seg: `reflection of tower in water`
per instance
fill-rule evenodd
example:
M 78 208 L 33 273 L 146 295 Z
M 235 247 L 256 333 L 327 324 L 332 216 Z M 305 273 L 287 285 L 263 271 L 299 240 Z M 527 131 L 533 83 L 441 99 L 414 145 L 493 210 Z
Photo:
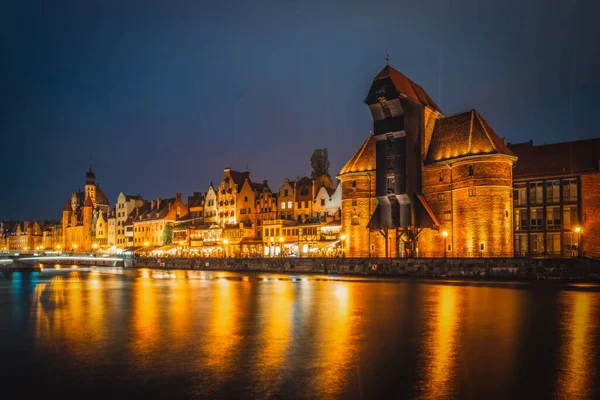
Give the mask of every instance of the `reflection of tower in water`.
M 458 319 L 460 315 L 458 296 L 461 292 L 461 288 L 449 285 L 431 287 L 435 308 L 432 312 L 432 317 L 428 319 L 428 336 L 423 340 L 426 344 L 425 357 L 426 363 L 424 371 L 424 390 L 422 398 L 429 399 L 451 398 L 451 391 L 456 374 L 458 347 L 457 338 Z
M 594 381 L 595 368 L 593 364 L 595 351 L 594 347 L 598 326 L 594 318 L 598 315 L 600 302 L 598 301 L 600 297 L 599 293 L 583 292 L 572 292 L 566 291 L 561 294 L 560 302 L 563 307 L 563 314 L 564 318 L 562 322 L 561 337 L 560 363 L 557 382 L 556 393 L 556 398 L 575 399 L 585 399 L 590 398 L 590 391 Z

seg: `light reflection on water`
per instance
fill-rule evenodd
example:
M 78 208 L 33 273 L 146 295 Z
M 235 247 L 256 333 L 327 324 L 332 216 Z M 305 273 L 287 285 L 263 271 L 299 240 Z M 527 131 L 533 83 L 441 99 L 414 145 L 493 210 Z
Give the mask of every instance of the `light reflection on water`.
M 595 398 L 598 394 L 600 294 L 597 286 L 561 286 L 542 290 L 526 285 L 476 284 L 378 280 L 197 271 L 169 271 L 53 268 L 36 275 L 16 274 L 0 279 L 0 324 L 13 330 L 0 329 L 0 352 L 10 358 L 15 351 L 3 335 L 13 332 L 26 314 L 15 356 L 37 361 L 23 364 L 22 378 L 35 371 L 44 377 L 50 370 L 55 378 L 45 383 L 45 391 L 59 390 L 66 381 L 83 395 L 88 390 L 115 386 L 147 396 L 227 398 L 238 397 L 370 398 L 383 397 L 432 399 L 465 397 L 558 398 Z M 34 386 L 24 386 L 32 395 L 38 393 Z
M 560 354 L 561 363 L 559 364 L 556 397 L 562 399 L 584 399 L 593 398 L 590 394 L 597 369 L 594 362 L 597 344 L 598 320 L 600 309 L 597 294 L 585 292 L 562 292 L 558 301 L 564 310 L 561 323 L 563 341 L 561 345 Z M 596 337 L 593 336 L 596 331 Z

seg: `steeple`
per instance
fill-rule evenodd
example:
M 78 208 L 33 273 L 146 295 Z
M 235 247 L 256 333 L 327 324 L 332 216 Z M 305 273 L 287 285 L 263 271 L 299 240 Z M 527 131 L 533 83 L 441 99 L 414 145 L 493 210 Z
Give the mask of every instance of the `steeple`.
M 91 164 L 90 165 L 88 172 L 86 174 L 86 185 L 95 185 L 95 173 L 93 172 Z

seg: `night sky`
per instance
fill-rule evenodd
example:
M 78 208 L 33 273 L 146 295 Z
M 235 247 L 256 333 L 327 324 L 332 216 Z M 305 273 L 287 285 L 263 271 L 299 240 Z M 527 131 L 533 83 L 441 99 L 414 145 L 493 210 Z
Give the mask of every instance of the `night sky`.
M 292 179 L 310 172 L 310 155 L 315 148 L 329 148 L 332 175 L 336 174 L 369 134 L 373 122 L 364 100 L 373 77 L 385 66 L 385 50 L 390 52 L 390 64 L 423 87 L 447 115 L 475 107 L 500 136 L 514 143 L 533 139 L 536 144 L 600 137 L 596 118 L 600 104 L 600 7 L 597 1 L 510 0 L 370 1 L 359 0 L 294 2 L 274 1 L 100 1 L 18 1 L 0 3 L 0 130 L 2 134 L 0 180 L 0 219 L 57 219 L 72 190 L 84 187 L 84 174 L 91 160 L 100 184 L 113 204 L 120 190 L 150 199 L 207 190 L 210 181 L 219 182 L 225 167 L 243 170 L 248 166 L 254 181 L 268 180 L 272 189 L 277 191 L 286 176 Z

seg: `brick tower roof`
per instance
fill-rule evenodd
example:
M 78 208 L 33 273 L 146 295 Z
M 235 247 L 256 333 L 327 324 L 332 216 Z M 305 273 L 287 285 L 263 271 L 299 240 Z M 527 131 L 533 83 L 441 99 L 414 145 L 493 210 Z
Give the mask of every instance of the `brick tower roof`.
M 68 199 L 63 209 L 63 211 L 71 211 L 71 201 L 69 200 Z
M 387 78 L 389 77 L 392 81 L 398 92 L 405 94 L 407 97 L 416 102 L 434 109 L 440 111 L 438 107 L 435 103 L 425 91 L 423 88 L 392 67 L 388 65 L 374 78 L 374 81 L 381 79 Z
M 349 173 L 358 172 L 375 171 L 376 167 L 376 142 L 374 136 L 370 135 L 367 139 L 342 169 L 339 174 L 340 176 Z
M 476 110 L 471 110 L 439 119 L 436 122 L 425 161 L 425 163 L 432 163 L 447 160 L 455 159 L 460 157 L 487 154 L 501 154 L 516 157 L 508 148 Z
M 87 196 L 84 204 L 84 207 L 93 207 L 93 203 L 90 197 L 91 196 Z

